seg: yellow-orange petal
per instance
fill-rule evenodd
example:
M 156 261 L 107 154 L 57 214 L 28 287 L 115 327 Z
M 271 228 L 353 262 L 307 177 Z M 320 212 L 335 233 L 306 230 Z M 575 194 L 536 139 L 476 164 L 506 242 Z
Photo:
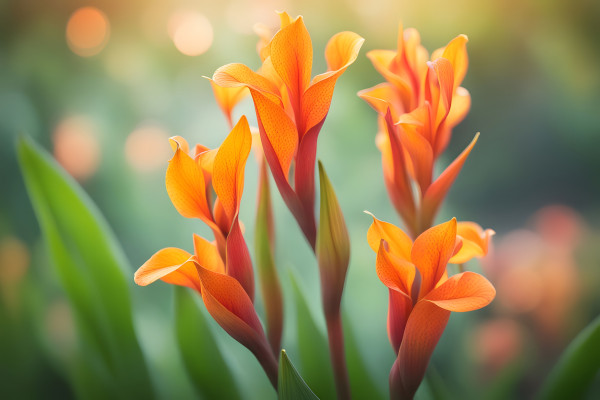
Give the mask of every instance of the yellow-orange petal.
M 338 33 L 331 38 L 326 47 L 325 54 L 328 66 L 329 72 L 316 76 L 302 98 L 302 113 L 304 120 L 304 131 L 306 132 L 323 120 L 328 113 L 336 81 L 350 64 L 356 60 L 364 39 L 355 33 L 346 31 Z
M 376 271 L 379 278 L 385 286 L 402 294 L 409 298 L 411 297 L 411 290 L 416 272 L 415 266 L 411 263 L 390 253 L 385 248 L 387 243 L 382 239 L 377 253 L 376 264 Z
M 457 235 L 462 238 L 462 246 L 458 252 L 450 259 L 449 263 L 458 264 L 464 263 L 475 257 L 482 257 L 486 255 L 488 251 L 489 242 L 491 238 L 495 233 L 493 230 L 489 229 L 484 230 L 477 224 L 473 222 L 458 222 L 457 227 Z
M 427 64 L 435 71 L 439 85 L 441 98 L 444 106 L 443 112 L 440 112 L 441 116 L 439 114 L 437 123 L 446 118 L 451 106 L 454 89 L 454 72 L 451 63 L 444 58 L 439 58 Z
M 185 251 L 177 248 L 166 248 L 158 251 L 135 272 L 134 279 L 135 283 L 141 286 L 149 285 L 159 279 L 172 284 L 189 287 L 200 291 L 200 281 L 195 267 L 192 261 L 192 255 Z
M 377 219 L 374 215 L 366 212 L 373 217 L 373 222 L 367 233 L 367 241 L 374 252 L 378 253 L 382 239 L 386 241 L 389 247 L 389 251 L 396 256 L 410 262 L 411 258 L 411 250 L 413 243 L 409 236 L 396 226 L 390 223 Z
M 246 161 L 251 149 L 252 139 L 249 126 L 246 117 L 243 115 L 236 125 L 219 148 L 214 160 L 212 181 L 215 192 L 231 224 L 238 212 L 244 185 L 244 173 Z
M 217 103 L 226 117 L 229 124 L 232 125 L 232 111 L 237 104 L 249 94 L 248 90 L 245 86 L 229 87 L 225 87 L 218 85 L 212 78 L 207 78 L 210 82 Z
M 464 312 L 476 310 L 485 307 L 494 299 L 496 292 L 493 286 L 486 278 L 479 274 L 468 271 L 452 276 L 441 285 L 429 293 L 424 299 L 435 304 L 440 307 L 449 311 Z
M 218 68 L 213 75 L 213 80 L 219 85 L 225 87 L 236 87 L 245 86 L 260 92 L 267 96 L 271 101 L 278 102 L 280 101 L 279 94 L 279 89 L 276 84 L 275 84 L 260 74 L 253 71 L 244 64 L 232 63 Z
M 273 38 L 271 42 L 271 60 L 276 71 L 291 92 L 291 96 L 301 96 L 309 85 L 311 76 L 313 52 L 311 39 L 301 16 L 280 30 Z
M 456 243 L 456 229 L 457 223 L 455 217 L 449 221 L 430 228 L 417 237 L 412 248 L 411 255 L 412 261 L 419 271 L 421 275 L 421 288 L 419 294 L 419 300 L 427 295 L 430 291 L 434 289 L 437 283 L 442 277 L 446 269 L 446 266 L 454 251 Z
M 478 139 L 480 133 L 477 133 L 473 140 L 467 147 L 442 173 L 430 186 L 423 197 L 422 214 L 424 222 L 429 225 L 433 220 L 438 209 L 454 181 L 458 175 L 467 158 Z
M 251 92 L 254 102 L 258 120 L 277 158 L 280 167 L 286 179 L 294 156 L 298 145 L 298 133 L 295 125 L 283 109 L 259 92 L 252 90 Z M 264 142 L 262 147 L 266 147 Z
M 199 218 L 208 223 L 211 219 L 207 201 L 204 175 L 201 169 L 193 159 L 186 153 L 176 140 L 176 138 L 170 138 L 171 144 L 177 143 L 175 154 L 169 162 L 166 174 L 166 188 L 169 196 L 173 204 L 180 214 L 187 218 Z
M 388 82 L 385 82 L 377 85 L 371 88 L 365 89 L 358 92 L 358 96 L 364 100 L 376 111 L 382 116 L 386 115 L 388 108 L 391 110 L 393 121 L 397 121 L 400 113 L 404 112 L 404 108 L 402 103 L 394 86 Z
M 174 153 L 176 152 L 179 147 L 182 151 L 182 152 L 186 154 L 190 154 L 190 151 L 188 142 L 183 137 L 179 136 L 174 136 L 170 138 L 169 139 L 169 143 Z
M 461 84 L 468 69 L 468 57 L 466 48 L 466 44 L 468 41 L 468 37 L 464 33 L 451 40 L 444 48 L 442 48 L 437 50 L 432 53 L 432 59 L 442 57 L 448 60 L 452 64 L 454 71 L 454 90 Z
M 205 268 L 218 273 L 225 273 L 225 268 L 224 263 L 215 244 L 198 235 L 193 234 L 194 252 L 198 263 Z
M 400 141 L 403 147 L 409 155 L 411 161 L 415 179 L 419 186 L 421 193 L 425 193 L 431 183 L 433 172 L 433 151 L 430 142 L 422 135 L 418 131 L 419 127 L 411 124 L 400 124 L 398 129 Z
M 371 50 L 366 55 L 371 61 L 376 70 L 390 83 L 395 87 L 398 92 L 399 97 L 402 99 L 403 104 L 410 107 L 413 101 L 412 98 L 412 89 L 409 81 L 391 71 L 390 66 L 396 55 L 396 51 L 386 50 Z

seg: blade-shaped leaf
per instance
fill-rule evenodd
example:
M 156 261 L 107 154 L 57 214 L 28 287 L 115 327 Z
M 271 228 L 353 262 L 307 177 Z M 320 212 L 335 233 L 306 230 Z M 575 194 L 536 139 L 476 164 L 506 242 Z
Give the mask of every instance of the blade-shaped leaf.
M 306 380 L 317 395 L 322 398 L 326 399 L 335 398 L 336 396 L 333 373 L 331 363 L 329 356 L 329 351 L 326 337 L 316 324 L 312 315 L 310 309 L 294 275 L 290 273 L 296 307 L 296 314 L 299 355 L 303 373 Z
M 198 393 L 203 398 L 216 398 L 239 399 L 240 395 L 229 367 L 223 358 L 214 336 L 211 331 L 205 316 L 195 302 L 192 295 L 187 288 L 175 287 L 175 312 L 176 332 L 179 348 L 187 371 Z
M 584 398 L 588 388 L 600 371 L 600 316 L 599 316 L 582 331 L 578 335 L 571 343 L 564 352 L 545 382 L 538 396 L 539 399 Z
M 102 216 L 80 186 L 42 150 L 30 140 L 21 137 L 17 145 L 20 164 L 28 191 L 57 274 L 71 304 L 76 322 L 82 352 L 90 370 L 106 370 L 109 381 L 97 382 L 107 390 L 126 397 L 154 398 L 153 390 L 142 353 L 134 331 L 129 290 L 125 274 L 130 272 L 126 267 L 125 259 Z
M 278 390 L 278 396 L 279 400 L 310 400 L 319 399 L 307 385 L 298 373 L 287 356 L 285 350 L 282 350 L 279 365 Z

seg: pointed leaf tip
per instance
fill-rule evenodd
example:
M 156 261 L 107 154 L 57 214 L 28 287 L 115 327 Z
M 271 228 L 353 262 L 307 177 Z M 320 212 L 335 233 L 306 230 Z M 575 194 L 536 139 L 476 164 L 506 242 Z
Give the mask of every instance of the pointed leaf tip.
M 318 398 L 312 391 L 296 370 L 288 357 L 286 351 L 282 348 L 279 366 L 278 389 L 278 398 L 281 400 L 318 400 Z

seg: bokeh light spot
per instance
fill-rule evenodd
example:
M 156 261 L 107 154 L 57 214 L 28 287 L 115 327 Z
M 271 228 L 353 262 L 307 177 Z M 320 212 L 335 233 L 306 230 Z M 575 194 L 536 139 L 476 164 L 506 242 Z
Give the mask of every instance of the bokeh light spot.
M 71 117 L 65 119 L 58 124 L 53 133 L 54 149 L 54 156 L 67 172 L 80 181 L 86 180 L 96 172 L 100 163 L 101 153 L 100 147 L 95 129 L 91 121 L 83 117 Z
M 104 47 L 108 40 L 110 28 L 109 22 L 105 14 L 96 8 L 92 7 L 83 7 L 76 10 L 69 19 L 66 29 L 66 36 L 67 42 L 71 50 L 76 54 L 83 57 L 88 57 L 98 54 Z
M 169 20 L 168 25 L 168 32 L 176 48 L 182 53 L 189 56 L 197 56 L 206 52 L 211 46 L 213 42 L 213 29 L 209 20 L 202 14 L 196 11 L 178 11 L 173 14 Z
M 125 153 L 127 162 L 136 170 L 140 172 L 149 172 L 165 166 L 172 155 L 171 149 L 168 140 L 169 136 L 167 132 L 158 126 L 149 125 L 137 128 L 128 136 L 125 146 Z

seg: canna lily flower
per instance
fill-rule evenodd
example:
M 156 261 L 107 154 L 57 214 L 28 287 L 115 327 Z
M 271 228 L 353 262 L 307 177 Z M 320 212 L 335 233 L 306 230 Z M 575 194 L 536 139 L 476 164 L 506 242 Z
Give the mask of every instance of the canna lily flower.
M 495 231 L 491 229 L 483 230 L 481 226 L 474 222 L 463 221 L 457 223 L 457 236 L 461 238 L 462 242 L 462 246 L 458 252 L 449 260 L 449 263 L 456 264 L 463 264 L 475 257 L 480 258 L 487 255 L 490 241 L 492 236 L 495 235 Z
M 377 140 L 382 156 L 385 183 L 392 202 L 414 236 L 430 226 L 440 205 L 477 140 L 477 136 L 461 155 L 434 181 L 433 176 L 435 162 L 448 145 L 453 128 L 464 119 L 470 107 L 470 96 L 467 90 L 460 87 L 468 66 L 466 48 L 467 36 L 459 35 L 446 46 L 433 52 L 431 61 L 427 61 L 428 53 L 421 44 L 418 32 L 413 29 L 404 30 L 400 26 L 397 50 L 373 50 L 367 54 L 375 67 L 385 78 L 386 82 L 359 92 L 360 96 L 379 113 L 379 131 Z M 411 181 L 417 186 L 416 200 Z
M 277 387 L 278 364 L 253 305 L 254 283 L 251 259 L 242 233 L 238 215 L 243 188 L 245 163 L 249 155 L 252 139 L 247 120 L 243 116 L 219 148 L 212 150 L 196 145 L 196 157 L 189 156 L 189 145 L 183 138 L 177 137 L 170 139 L 175 153 L 169 164 L 166 179 L 168 193 L 175 207 L 184 217 L 201 219 L 213 230 L 215 241 L 211 242 L 197 235 L 193 235 L 194 249 L 193 255 L 179 248 L 166 248 L 158 251 L 136 271 L 134 279 L 137 284 L 144 286 L 159 280 L 172 284 L 189 287 L 200 294 L 208 311 L 218 324 L 231 336 L 251 351 L 260 363 L 274 386 Z M 216 200 L 212 200 L 212 189 L 216 195 Z
M 489 281 L 479 274 L 467 271 L 448 277 L 446 266 L 450 259 L 460 251 L 464 241 L 457 235 L 457 223 L 455 219 L 428 229 L 417 237 L 414 242 L 401 230 L 394 225 L 378 220 L 374 216 L 374 221 L 368 232 L 367 238 L 370 246 L 377 254 L 376 266 L 378 277 L 388 288 L 390 295 L 388 314 L 388 332 L 390 340 L 397 357 L 390 374 L 390 390 L 392 398 L 412 398 L 422 381 L 430 358 L 444 330 L 452 311 L 461 312 L 476 310 L 488 305 L 495 296 L 495 290 Z
M 342 32 L 333 36 L 326 47 L 325 54 L 329 70 L 311 79 L 312 59 L 312 43 L 302 17 L 292 18 L 285 12 L 280 14 L 281 28 L 269 42 L 265 30 L 260 30 L 261 40 L 258 49 L 263 61 L 261 68 L 256 72 L 242 64 L 228 64 L 218 69 L 213 77 L 216 84 L 226 87 L 247 87 L 253 99 L 260 131 L 260 135 L 266 158 L 278 188 L 286 204 L 298 222 L 305 236 L 314 250 L 316 241 L 315 202 L 315 181 L 314 183 L 317 138 L 329 109 L 336 81 L 356 58 L 364 39 L 352 32 Z M 292 162 L 294 166 L 293 188 L 289 175 Z
M 213 79 L 207 78 L 210 81 L 214 96 L 220 108 L 225 116 L 229 126 L 231 129 L 233 126 L 232 112 L 235 106 L 249 94 L 249 91 L 244 87 L 222 87 L 215 83 Z

